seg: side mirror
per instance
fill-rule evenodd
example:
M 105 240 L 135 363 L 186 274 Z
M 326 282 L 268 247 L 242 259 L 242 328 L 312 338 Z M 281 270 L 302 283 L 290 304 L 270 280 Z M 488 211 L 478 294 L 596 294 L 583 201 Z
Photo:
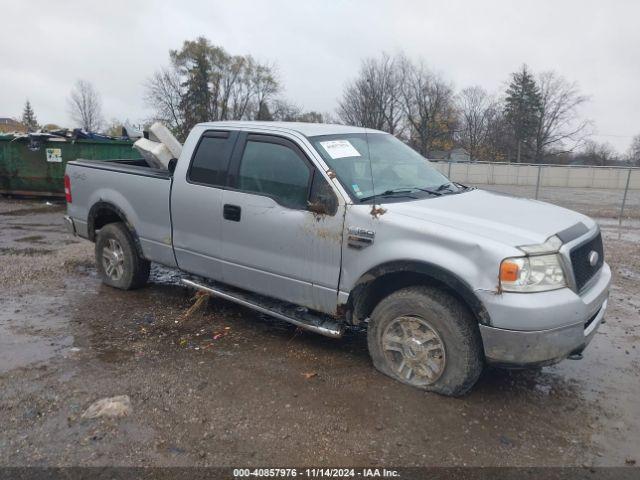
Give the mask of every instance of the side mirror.
M 173 175 L 177 165 L 177 159 L 175 158 L 171 158 L 168 163 L 167 168 L 170 174 Z
M 332 216 L 336 214 L 338 205 L 337 199 L 331 187 L 321 175 L 316 172 L 315 171 L 308 203 L 308 210 L 315 214 Z

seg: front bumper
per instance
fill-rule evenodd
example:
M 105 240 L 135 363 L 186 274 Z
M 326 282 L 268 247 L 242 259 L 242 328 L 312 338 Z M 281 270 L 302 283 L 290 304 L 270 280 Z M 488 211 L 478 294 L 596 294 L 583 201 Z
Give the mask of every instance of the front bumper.
M 484 347 L 485 357 L 489 363 L 503 366 L 518 367 L 551 364 L 561 360 L 574 353 L 581 352 L 589 344 L 602 321 L 607 307 L 611 274 L 609 266 L 604 264 L 596 282 L 580 296 L 568 288 L 555 291 L 529 294 L 505 293 L 483 299 L 491 320 L 491 325 L 479 325 Z
M 487 361 L 498 366 L 521 367 L 552 364 L 564 359 L 574 353 L 582 352 L 593 338 L 604 316 L 607 306 L 606 299 L 597 313 L 591 318 L 584 322 L 549 330 L 533 331 L 520 331 L 501 329 L 481 325 L 480 329 Z

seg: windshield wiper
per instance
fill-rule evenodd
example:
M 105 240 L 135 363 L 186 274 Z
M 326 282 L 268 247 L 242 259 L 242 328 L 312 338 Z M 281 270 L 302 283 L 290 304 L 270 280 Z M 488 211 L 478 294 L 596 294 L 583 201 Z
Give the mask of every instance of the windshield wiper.
M 406 196 L 410 198 L 415 198 L 414 196 L 410 195 L 415 188 L 410 189 L 402 188 L 397 189 L 390 189 L 378 194 L 366 196 L 359 199 L 359 203 L 370 200 L 376 197 L 387 197 L 397 195 Z
M 458 187 L 462 189 L 464 191 L 470 190 L 474 190 L 476 187 L 469 186 L 456 182 L 451 182 L 454 184 Z
M 386 197 L 394 195 L 402 194 L 407 197 L 412 198 L 417 198 L 409 194 L 415 191 L 422 191 L 434 196 L 440 196 L 443 194 L 438 191 L 420 187 L 405 187 L 403 188 L 393 189 L 387 190 L 379 194 L 372 195 L 359 199 L 360 203 L 369 200 L 370 200 L 378 196 Z
M 436 192 L 442 192 L 446 190 L 452 194 L 460 193 L 465 191 L 473 189 L 473 187 L 469 187 L 465 185 L 461 184 L 457 182 L 449 182 L 443 184 L 436 188 Z M 455 190 L 451 187 L 456 187 Z
M 413 187 L 414 190 L 417 190 L 425 192 L 435 196 L 440 196 L 443 194 L 439 192 L 440 188 L 439 188 L 435 190 L 419 187 Z
M 449 191 L 453 192 L 452 188 L 451 188 L 454 184 L 453 182 L 449 182 L 447 183 L 441 184 L 441 185 L 437 187 L 436 191 L 439 192 L 441 192 L 446 189 L 449 189 Z

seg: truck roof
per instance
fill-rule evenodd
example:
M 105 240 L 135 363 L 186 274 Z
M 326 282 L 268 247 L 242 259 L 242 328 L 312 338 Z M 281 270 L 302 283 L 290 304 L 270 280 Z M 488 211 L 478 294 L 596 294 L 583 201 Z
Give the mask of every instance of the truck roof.
M 369 132 L 384 133 L 377 130 L 338 124 L 310 123 L 300 122 L 285 122 L 263 121 L 220 121 L 216 122 L 207 122 L 199 124 L 200 126 L 211 127 L 228 127 L 245 128 L 258 127 L 271 129 L 284 132 L 296 132 L 308 137 L 337 134 L 360 133 Z

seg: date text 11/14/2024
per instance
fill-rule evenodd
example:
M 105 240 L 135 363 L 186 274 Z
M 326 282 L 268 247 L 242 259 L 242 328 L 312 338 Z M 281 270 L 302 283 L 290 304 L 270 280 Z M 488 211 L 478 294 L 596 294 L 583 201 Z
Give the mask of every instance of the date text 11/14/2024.
M 294 477 L 317 478 L 399 478 L 400 474 L 397 470 L 382 468 L 363 468 L 359 469 L 349 468 L 306 468 L 302 469 L 288 468 L 257 468 L 253 469 L 233 469 L 233 478 L 266 477 Z

